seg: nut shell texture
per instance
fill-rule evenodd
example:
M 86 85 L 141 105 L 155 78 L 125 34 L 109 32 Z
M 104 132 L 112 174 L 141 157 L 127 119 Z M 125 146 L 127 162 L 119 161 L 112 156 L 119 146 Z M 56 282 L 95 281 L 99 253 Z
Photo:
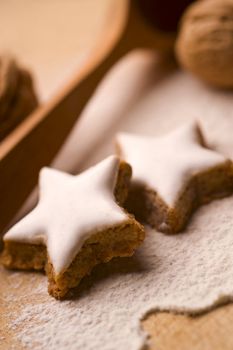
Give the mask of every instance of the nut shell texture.
M 181 21 L 179 35 L 176 42 L 176 53 L 178 60 L 182 66 L 195 74 L 205 81 L 217 87 L 224 88 L 233 88 L 233 0 L 202 0 L 196 2 L 189 7 L 185 13 Z

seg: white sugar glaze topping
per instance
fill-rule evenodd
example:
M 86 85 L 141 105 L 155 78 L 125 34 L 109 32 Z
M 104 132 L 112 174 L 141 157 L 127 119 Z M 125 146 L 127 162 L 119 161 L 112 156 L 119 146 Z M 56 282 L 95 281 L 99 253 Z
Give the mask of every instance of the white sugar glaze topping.
M 155 190 L 168 205 L 173 206 L 183 188 L 193 175 L 221 164 L 227 160 L 224 156 L 203 146 L 201 141 L 199 125 L 193 120 L 164 136 L 160 137 L 147 137 L 123 133 L 118 134 L 117 141 L 119 145 L 124 159 L 131 164 L 133 171 L 133 183 L 141 183 L 146 185 Z
M 119 166 L 119 158 L 115 156 L 111 156 L 77 176 L 73 176 L 50 168 L 43 168 L 40 173 L 39 185 L 40 191 L 40 199 L 37 207 L 9 230 L 4 237 L 4 240 L 15 241 L 34 244 L 42 244 L 46 245 L 50 259 L 57 274 L 65 270 L 70 264 L 81 248 L 84 242 L 94 233 L 100 230 L 122 223 L 128 219 L 127 214 L 119 207 L 115 201 L 114 192 Z

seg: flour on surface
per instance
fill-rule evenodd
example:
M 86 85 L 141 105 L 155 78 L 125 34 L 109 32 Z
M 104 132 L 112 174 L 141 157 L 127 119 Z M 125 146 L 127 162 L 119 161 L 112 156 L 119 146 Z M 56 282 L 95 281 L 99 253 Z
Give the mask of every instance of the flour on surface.
M 186 233 L 172 236 L 167 236 L 148 229 L 146 242 L 133 258 L 117 259 L 103 266 L 98 267 L 92 277 L 86 279 L 82 285 L 76 300 L 62 302 L 53 300 L 47 293 L 43 282 L 44 291 L 38 291 L 39 301 L 28 302 L 27 298 L 23 297 L 24 303 L 20 313 L 16 314 L 12 326 L 16 332 L 18 339 L 25 345 L 36 350 L 49 348 L 50 350 L 61 349 L 102 349 L 106 350 L 121 349 L 126 350 L 140 349 L 143 343 L 138 320 L 149 311 L 158 309 L 197 313 L 233 297 L 233 265 L 232 261 L 233 239 L 232 231 L 233 221 L 232 213 L 233 198 L 217 201 L 201 208 L 195 216 Z M 28 284 L 28 296 L 33 289 L 33 285 Z
M 145 336 L 140 329 L 140 319 L 151 310 L 170 310 L 195 313 L 209 309 L 216 305 L 233 299 L 233 262 L 232 258 L 233 244 L 233 196 L 222 200 L 214 201 L 208 205 L 201 207 L 193 216 L 185 232 L 177 235 L 167 236 L 147 228 L 147 236 L 143 245 L 132 258 L 116 259 L 107 264 L 97 267 L 92 275 L 84 280 L 77 292 L 75 299 L 62 302 L 54 300 L 47 295 L 44 276 L 35 274 L 35 282 L 30 283 L 31 275 L 27 279 L 21 301 L 19 295 L 20 312 L 11 313 L 11 326 L 17 335 L 18 340 L 28 349 L 43 350 L 67 349 L 72 350 L 82 349 L 89 350 L 97 349 L 110 350 L 139 350 L 145 342 Z M 128 114 L 119 120 L 114 130 L 105 139 L 105 144 L 98 147 L 92 157 L 88 158 L 89 163 L 100 160 L 112 151 L 112 135 L 119 130 L 151 135 L 159 135 L 167 132 L 191 118 L 200 119 L 207 139 L 214 148 L 228 156 L 233 156 L 233 141 L 232 137 L 233 121 L 233 109 L 232 94 L 212 91 L 184 73 L 175 72 L 153 87 L 149 93 L 131 109 Z M 14 288 L 8 290 L 8 298 L 14 300 L 16 292 Z M 102 92 L 102 100 L 112 93 L 109 86 L 108 91 Z M 74 147 L 78 147 L 79 140 L 73 131 Z M 31 297 L 35 284 L 36 296 Z M 87 124 L 86 133 L 92 131 Z M 20 283 L 18 273 L 16 283 Z M 118 87 L 112 86 L 116 93 Z M 91 128 L 95 128 L 94 119 Z

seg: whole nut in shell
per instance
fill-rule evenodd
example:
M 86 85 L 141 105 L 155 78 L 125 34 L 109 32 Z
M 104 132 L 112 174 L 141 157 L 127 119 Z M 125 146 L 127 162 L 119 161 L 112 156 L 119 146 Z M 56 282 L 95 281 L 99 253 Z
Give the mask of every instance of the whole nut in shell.
M 184 14 L 181 23 L 180 31 L 176 43 L 176 54 L 179 61 L 182 65 L 205 81 L 217 87 L 228 88 L 233 88 L 233 0 L 202 0 L 196 2 L 189 7 Z

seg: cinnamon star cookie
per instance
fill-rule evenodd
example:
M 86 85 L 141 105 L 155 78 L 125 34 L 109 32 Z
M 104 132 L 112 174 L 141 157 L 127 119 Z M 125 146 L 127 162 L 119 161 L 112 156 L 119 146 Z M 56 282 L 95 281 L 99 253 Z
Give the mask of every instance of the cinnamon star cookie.
M 56 298 L 63 298 L 70 289 L 76 286 L 85 275 L 89 274 L 91 270 L 96 264 L 108 261 L 114 257 L 130 256 L 142 242 L 144 238 L 144 228 L 120 206 L 126 198 L 131 171 L 130 165 L 120 161 L 117 156 L 110 156 L 95 166 L 76 176 L 69 175 L 57 170 L 46 168 L 42 169 L 39 182 L 40 196 L 38 206 L 8 231 L 4 237 L 4 248 L 2 258 L 3 263 L 7 268 L 46 270 L 49 283 L 48 289 L 50 294 Z
M 133 169 L 133 177 L 127 207 L 132 212 L 140 219 L 154 227 L 158 230 L 167 233 L 173 233 L 181 231 L 184 227 L 194 209 L 201 205 L 214 199 L 228 195 L 233 192 L 233 168 L 232 161 L 220 154 L 212 150 L 207 148 L 206 144 L 199 126 L 196 122 L 190 122 L 167 134 L 161 137 L 150 137 L 138 136 L 125 133 L 118 134 L 117 141 L 118 151 L 121 157 L 126 161 L 130 163 Z

